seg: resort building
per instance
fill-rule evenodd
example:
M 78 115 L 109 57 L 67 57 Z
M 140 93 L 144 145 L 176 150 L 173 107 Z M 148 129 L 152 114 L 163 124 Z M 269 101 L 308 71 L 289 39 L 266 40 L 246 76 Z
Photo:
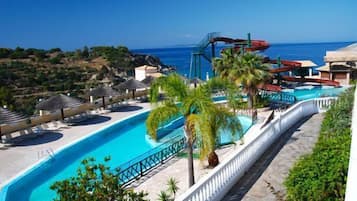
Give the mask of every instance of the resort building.
M 150 76 L 156 78 L 162 76 L 162 72 L 161 74 L 158 70 L 158 67 L 151 66 L 147 65 L 145 65 L 135 68 L 135 79 L 139 81 L 141 81 L 145 79 L 146 77 Z
M 311 77 L 313 76 L 313 68 L 318 66 L 312 61 L 310 60 L 298 60 L 295 62 L 297 62 L 301 63 L 301 67 L 305 69 L 308 69 L 308 76 Z M 289 76 L 292 76 L 293 72 L 291 70 L 289 73 Z
M 340 82 L 341 85 L 348 85 L 351 80 L 357 79 L 357 43 L 353 44 L 335 51 L 327 51 L 324 59 L 326 63 L 325 65 L 317 69 L 319 73 L 321 79 L 326 79 Z

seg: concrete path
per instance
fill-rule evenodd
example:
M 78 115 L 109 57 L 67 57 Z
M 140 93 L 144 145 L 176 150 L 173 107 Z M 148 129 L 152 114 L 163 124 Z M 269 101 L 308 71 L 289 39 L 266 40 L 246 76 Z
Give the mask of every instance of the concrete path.
M 323 119 L 323 114 L 317 114 L 301 121 L 295 126 L 282 135 L 279 140 L 270 147 L 267 151 L 240 180 L 237 184 L 236 183 L 223 200 L 226 201 L 235 201 L 239 200 L 252 201 L 258 201 L 262 200 L 266 201 L 283 200 L 286 193 L 283 183 L 289 172 L 289 170 L 294 164 L 300 156 L 311 152 L 318 138 L 321 123 Z
M 74 142 L 103 127 L 134 114 L 150 108 L 150 103 L 131 103 L 130 105 L 121 107 L 118 111 L 105 114 L 102 114 L 88 122 L 87 125 L 62 127 L 54 132 L 48 133 L 21 141 L 17 145 L 8 147 L 2 146 L 0 143 L 0 188 L 10 179 L 15 177 L 22 172 L 26 171 L 30 167 L 41 161 L 48 156 L 48 151 L 55 152 L 67 145 Z

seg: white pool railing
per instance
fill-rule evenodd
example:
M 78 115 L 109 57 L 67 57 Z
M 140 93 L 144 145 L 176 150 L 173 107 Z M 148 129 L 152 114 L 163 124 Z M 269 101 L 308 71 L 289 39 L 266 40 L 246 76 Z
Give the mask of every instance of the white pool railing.
M 304 118 L 313 114 L 325 111 L 337 98 L 327 97 L 325 98 L 320 98 L 302 101 L 294 105 L 290 108 L 274 118 L 273 120 L 264 127 L 258 131 L 259 133 L 255 139 L 254 139 L 242 149 L 234 151 L 236 152 L 227 160 L 221 163 L 208 174 L 189 189 L 176 200 L 183 201 L 216 201 L 221 200 L 232 187 L 244 174 L 252 166 L 280 135 Z

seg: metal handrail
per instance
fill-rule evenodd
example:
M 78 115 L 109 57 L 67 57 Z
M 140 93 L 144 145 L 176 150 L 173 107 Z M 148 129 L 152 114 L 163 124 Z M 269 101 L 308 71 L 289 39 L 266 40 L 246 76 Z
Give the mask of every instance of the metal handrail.
M 147 172 L 158 165 L 164 163 L 164 161 L 170 158 L 182 150 L 185 146 L 185 136 L 178 136 L 171 140 L 170 140 L 160 145 L 154 149 L 147 152 L 120 166 L 119 176 L 119 180 L 122 185 L 125 185 L 143 176 Z
M 279 93 L 263 93 L 262 95 L 263 99 L 265 97 L 269 98 L 270 101 L 279 102 L 287 103 L 289 104 L 293 104 L 297 102 L 297 98 L 293 95 L 281 92 Z

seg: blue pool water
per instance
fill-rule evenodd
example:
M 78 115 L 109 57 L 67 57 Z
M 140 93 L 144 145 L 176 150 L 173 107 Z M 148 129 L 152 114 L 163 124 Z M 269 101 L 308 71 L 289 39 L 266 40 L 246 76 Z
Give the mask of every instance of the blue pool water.
M 314 98 L 322 97 L 333 96 L 331 97 L 337 96 L 346 89 L 345 87 L 341 87 L 335 88 L 337 87 L 321 86 L 306 86 L 306 87 L 291 89 L 289 89 L 283 90 L 283 92 L 288 94 L 293 95 L 296 97 L 298 101 L 303 100 L 311 99 Z
M 7 188 L 6 200 L 9 201 L 22 201 L 27 200 L 34 201 L 51 200 L 55 197 L 55 193 L 48 188 L 56 181 L 62 180 L 75 175 L 77 169 L 84 158 L 95 157 L 100 163 L 105 156 L 112 156 L 108 165 L 111 167 L 117 167 L 123 165 L 128 161 L 147 152 L 152 149 L 160 145 L 162 141 L 155 144 L 146 137 L 146 131 L 145 122 L 148 111 L 105 128 L 76 144 L 68 147 L 56 154 L 54 158 L 46 161 L 31 170 L 11 183 Z M 251 126 L 251 120 L 247 117 L 242 116 L 238 117 L 242 124 L 245 132 Z M 172 131 L 165 137 L 161 140 L 172 138 L 176 135 L 183 135 L 182 127 Z M 231 141 L 230 134 L 223 131 L 221 142 L 224 143 Z M 3 188 L 3 193 L 6 191 Z M 0 198 L 1 201 L 1 193 Z

